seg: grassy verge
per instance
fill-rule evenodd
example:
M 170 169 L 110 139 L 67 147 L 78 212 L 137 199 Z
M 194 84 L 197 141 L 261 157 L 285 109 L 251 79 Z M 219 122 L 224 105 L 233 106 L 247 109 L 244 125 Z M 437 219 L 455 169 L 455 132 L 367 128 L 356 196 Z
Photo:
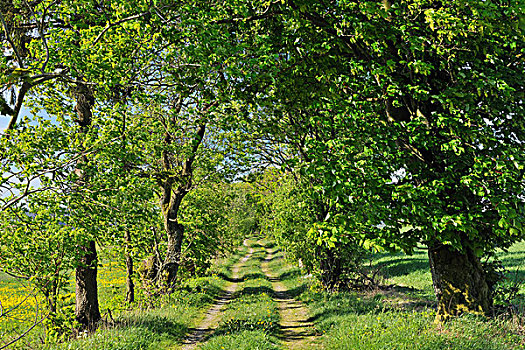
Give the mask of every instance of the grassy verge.
M 434 294 L 432 284 L 432 279 L 429 267 L 427 251 L 421 249 L 409 256 L 403 253 L 393 254 L 376 254 L 371 263 L 373 269 L 380 269 L 380 273 L 385 279 L 385 283 L 391 283 L 397 286 L 406 287 L 404 292 L 407 296 L 427 300 L 434 300 Z M 497 252 L 497 257 L 502 263 L 507 270 L 506 278 L 509 284 L 522 282 L 520 288 L 520 292 L 513 302 L 525 304 L 525 241 L 513 245 L 507 252 L 501 251 Z
M 453 320 L 444 325 L 438 325 L 434 324 L 435 313 L 433 309 L 414 310 L 408 311 L 394 308 L 380 298 L 364 297 L 349 293 L 339 293 L 331 296 L 326 295 L 310 302 L 312 313 L 318 332 L 323 335 L 325 349 L 384 349 L 387 343 L 390 349 L 461 349 L 470 350 L 523 349 L 525 344 L 523 336 L 518 333 L 516 328 L 508 321 L 488 320 L 467 315 Z
M 184 282 L 180 289 L 176 291 L 166 299 L 161 307 L 151 310 L 136 310 L 122 313 L 116 320 L 114 325 L 107 327 L 102 327 L 92 336 L 61 344 L 48 345 L 43 349 L 83 349 L 88 348 L 92 350 L 102 349 L 106 350 L 129 349 L 169 349 L 184 340 L 191 328 L 199 324 L 210 304 L 221 294 L 223 289 L 232 277 L 231 268 L 236 262 L 246 254 L 246 248 L 242 247 L 234 255 L 215 264 L 210 276 L 190 279 Z
M 368 350 L 385 349 L 436 350 L 440 349 L 471 350 L 486 350 L 525 349 L 525 320 L 523 316 L 523 296 L 518 296 L 514 301 L 522 314 L 511 317 L 507 315 L 491 319 L 487 319 L 470 315 L 459 317 L 443 325 L 434 324 L 435 313 L 434 309 L 435 301 L 426 253 L 418 252 L 412 256 L 394 255 L 377 255 L 372 266 L 382 266 L 382 271 L 386 284 L 395 284 L 399 286 L 388 291 L 376 291 L 364 293 L 344 292 L 330 294 L 310 288 L 312 284 L 306 276 L 301 276 L 299 269 L 288 266 L 281 267 L 279 271 L 282 281 L 289 288 L 296 291 L 295 295 L 307 304 L 317 332 L 321 336 L 323 349 L 364 349 Z M 507 253 L 500 253 L 499 257 L 507 268 L 515 271 L 525 263 L 525 242 L 512 247 Z M 520 278 L 523 268 L 518 270 L 516 277 Z M 522 285 L 521 293 L 525 292 Z
M 48 350 L 53 349 L 86 349 L 94 350 L 101 349 L 167 349 L 183 340 L 190 329 L 200 322 L 207 308 L 222 291 L 231 278 L 231 266 L 246 254 L 247 248 L 243 246 L 231 256 L 216 262 L 209 276 L 187 279 L 176 292 L 154 303 L 160 307 L 152 309 L 146 308 L 146 303 L 141 303 L 139 294 L 139 302 L 133 305 L 135 309 L 130 310 L 123 300 L 125 291 L 124 280 L 124 269 L 110 260 L 101 267 L 99 274 L 99 296 L 101 311 L 107 323 L 101 326 L 94 335 L 63 343 L 49 341 L 44 345 L 44 327 L 37 327 L 22 340 L 14 345 L 13 349 L 39 348 Z M 11 319 L 0 320 L 0 335 L 10 337 L 31 325 L 31 317 L 34 312 L 35 307 L 30 298 L 17 312 L 17 322 L 13 323 Z M 8 297 L 8 301 L 12 304 L 24 296 L 26 292 L 21 287 L 20 282 L 1 275 L 0 289 L 4 298 Z M 113 311 L 108 314 L 108 309 Z

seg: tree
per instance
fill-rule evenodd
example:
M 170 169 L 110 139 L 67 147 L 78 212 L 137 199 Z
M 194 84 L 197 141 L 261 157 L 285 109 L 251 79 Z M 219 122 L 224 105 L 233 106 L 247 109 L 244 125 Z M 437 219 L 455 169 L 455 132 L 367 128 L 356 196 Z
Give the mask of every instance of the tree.
M 524 169 L 521 165 L 523 134 L 523 79 L 525 72 L 523 62 L 516 58 L 524 47 L 519 5 L 490 2 L 395 2 L 383 4 L 371 1 L 362 3 L 346 2 L 289 4 L 290 17 L 313 34 L 307 37 L 320 39 L 313 42 L 305 37 L 297 37 L 301 50 L 289 51 L 305 71 L 314 72 L 319 80 L 328 86 L 333 98 L 313 100 L 328 110 L 313 117 L 321 123 L 329 123 L 340 131 L 332 142 L 311 140 L 308 147 L 316 165 L 305 170 L 323 178 L 322 190 L 333 200 L 334 208 L 350 208 L 354 214 L 342 225 L 351 228 L 365 224 L 360 233 L 374 245 L 390 248 L 397 246 L 409 251 L 420 241 L 428 246 L 434 286 L 439 303 L 438 319 L 466 311 L 490 314 L 492 281 L 478 258 L 523 238 L 524 205 L 523 200 Z M 340 217 L 345 215 L 344 210 L 334 212 Z
M 524 176 L 522 144 L 525 139 L 523 115 L 523 32 L 522 5 L 508 2 L 420 1 L 403 2 L 375 1 L 287 1 L 256 9 L 242 23 L 254 39 L 243 38 L 252 61 L 242 61 L 243 69 L 250 72 L 244 79 L 244 97 L 258 105 L 253 110 L 265 109 L 273 101 L 294 101 L 293 110 L 282 103 L 270 109 L 276 120 L 291 112 L 294 119 L 304 112 L 306 130 L 320 130 L 286 135 L 296 144 L 296 165 L 304 175 L 314 179 L 314 188 L 326 198 L 327 215 L 318 222 L 323 240 L 338 242 L 350 237 L 357 238 L 366 248 L 411 250 L 420 242 L 428 247 L 434 286 L 439 305 L 438 320 L 467 311 L 490 315 L 492 275 L 480 262 L 480 258 L 523 238 L 524 206 Z M 257 67 L 268 67 L 268 74 L 261 73 Z M 288 130 L 297 129 L 291 117 Z M 274 135 L 283 143 L 281 129 Z

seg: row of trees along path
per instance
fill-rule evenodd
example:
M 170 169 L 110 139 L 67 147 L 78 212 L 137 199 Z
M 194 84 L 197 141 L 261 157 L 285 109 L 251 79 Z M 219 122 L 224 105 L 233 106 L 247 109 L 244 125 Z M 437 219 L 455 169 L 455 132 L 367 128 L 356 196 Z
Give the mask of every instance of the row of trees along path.
M 272 283 L 273 295 L 273 300 L 278 303 L 278 307 L 280 316 L 279 327 L 280 328 L 279 337 L 282 343 L 284 349 L 302 349 L 319 348 L 313 329 L 313 325 L 308 319 L 308 310 L 301 302 L 295 299 L 290 295 L 290 291 L 282 282 L 277 274 L 270 268 L 269 264 L 272 260 L 277 259 L 282 260 L 281 256 L 275 255 L 279 252 L 279 248 L 274 248 L 264 247 L 265 251 L 265 258 L 261 263 L 261 268 L 268 280 Z M 235 297 L 236 292 L 239 290 L 239 284 L 243 282 L 243 276 L 240 276 L 240 271 L 252 257 L 255 248 L 250 247 L 249 252 L 237 263 L 232 268 L 232 282 L 226 286 L 224 292 L 206 312 L 205 316 L 201 323 L 193 330 L 185 340 L 180 350 L 186 350 L 195 349 L 207 339 L 218 327 L 221 320 L 222 312 L 226 307 Z M 246 239 L 243 244 L 248 247 L 248 242 Z

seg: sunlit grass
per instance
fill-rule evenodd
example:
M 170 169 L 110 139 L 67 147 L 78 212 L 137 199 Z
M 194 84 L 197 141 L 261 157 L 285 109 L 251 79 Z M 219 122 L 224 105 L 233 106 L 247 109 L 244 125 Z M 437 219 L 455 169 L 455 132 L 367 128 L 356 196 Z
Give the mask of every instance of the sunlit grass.
M 525 349 L 525 322 L 523 316 L 502 315 L 494 319 L 486 319 L 465 315 L 443 325 L 434 324 L 435 300 L 426 252 L 422 250 L 411 256 L 378 254 L 372 264 L 373 268 L 381 267 L 384 283 L 404 287 L 364 293 L 343 292 L 330 295 L 316 289 L 316 284 L 297 267 L 288 263 L 278 247 L 272 247 L 273 257 L 267 266 L 289 290 L 289 295 L 305 301 L 311 312 L 311 319 L 325 349 L 426 349 L 488 350 Z M 127 311 L 127 305 L 123 302 L 125 291 L 124 267 L 117 262 L 106 263 L 99 269 L 99 281 L 101 310 L 108 320 L 107 310 L 111 308 L 114 321 L 100 328 L 94 336 L 61 344 L 46 344 L 43 349 L 169 349 L 182 341 L 190 329 L 200 322 L 204 312 L 232 279 L 231 266 L 253 249 L 253 254 L 239 271 L 241 283 L 235 295 L 236 299 L 224 310 L 219 328 L 201 348 L 206 350 L 231 349 L 278 349 L 279 317 L 277 305 L 272 299 L 272 285 L 261 270 L 261 264 L 267 256 L 265 245 L 272 245 L 271 241 L 259 242 L 254 238 L 228 259 L 223 259 L 213 266 L 209 276 L 187 280 L 179 289 L 163 302 L 163 307 L 158 309 Z M 34 315 L 35 303 L 29 299 L 12 315 L 16 321 L 0 318 L 0 335 L 2 339 L 26 329 Z M 509 277 L 523 279 L 525 272 L 525 242 L 520 242 L 509 250 L 498 254 L 506 267 L 510 268 Z M 0 300 L 5 310 L 23 299 L 28 291 L 23 289 L 20 281 L 0 273 Z M 43 347 L 43 329 L 38 327 L 22 342 L 17 344 L 19 349 Z M 523 304 L 525 288 L 522 286 L 520 299 L 522 303 L 515 312 L 524 312 Z
M 435 350 L 440 349 L 473 350 L 492 350 L 521 349 L 518 336 L 504 332 L 494 323 L 465 316 L 454 320 L 442 326 L 434 324 L 435 313 L 432 309 L 419 312 L 385 311 L 358 313 L 349 309 L 347 315 L 341 310 L 337 316 L 325 315 L 317 325 L 319 330 L 324 336 L 324 349 L 337 349 L 374 350 L 384 349 L 387 345 L 389 349 L 410 350 Z M 316 314 L 323 314 L 328 309 L 320 307 Z M 333 307 L 330 301 L 325 301 L 329 309 Z M 360 309 L 362 307 L 354 306 L 354 308 Z
M 520 286 L 522 295 L 515 300 L 522 302 L 514 312 L 522 312 L 513 316 L 508 314 L 492 319 L 488 319 L 466 315 L 454 319 L 443 325 L 434 324 L 435 314 L 435 299 L 426 251 L 420 250 L 409 256 L 402 254 L 377 254 L 372 263 L 373 268 L 380 267 L 384 285 L 392 284 L 396 286 L 392 290 L 361 293 L 345 292 L 330 294 L 306 290 L 300 297 L 308 303 L 317 331 L 323 335 L 323 344 L 326 349 L 353 349 L 360 350 L 388 349 L 431 350 L 446 349 L 469 350 L 484 350 L 525 349 L 525 318 L 523 304 L 524 285 Z M 498 257 L 509 270 L 508 277 L 522 279 L 521 271 L 525 269 L 525 242 L 516 244 L 507 252 L 499 252 Z M 294 283 L 299 283 L 301 277 L 297 276 Z M 294 278 L 285 283 L 293 285 Z
M 434 294 L 428 258 L 427 251 L 422 249 L 418 249 L 411 255 L 407 255 L 403 253 L 391 254 L 376 254 L 372 262 L 373 269 L 380 269 L 380 274 L 386 279 L 384 284 L 393 284 L 397 286 L 410 287 L 404 292 L 409 296 L 421 299 L 434 300 Z M 525 241 L 514 244 L 507 252 L 497 251 L 497 258 L 501 260 L 504 266 L 508 271 L 506 275 L 508 279 L 522 281 L 520 292 L 523 301 L 525 297 Z
M 231 266 L 247 253 L 248 247 L 242 247 L 231 255 L 216 261 L 208 276 L 186 280 L 175 292 L 155 304 L 162 308 L 152 309 L 143 309 L 149 304 L 141 302 L 145 297 L 138 287 L 139 283 L 135 278 L 137 303 L 130 305 L 124 302 L 125 294 L 125 270 L 123 264 L 109 257 L 104 258 L 98 272 L 98 281 L 100 310 L 106 325 L 102 324 L 95 335 L 62 344 L 44 344 L 45 334 L 43 326 L 39 325 L 21 341 L 10 347 L 24 349 L 42 347 L 46 349 L 81 349 L 85 348 L 96 349 L 157 349 L 168 348 L 185 337 L 189 329 L 197 324 L 202 319 L 204 310 L 217 297 L 228 282 L 220 276 L 231 276 Z M 5 340 L 14 337 L 30 327 L 36 311 L 34 298 L 30 298 L 7 317 L 0 318 L 0 339 Z M 28 292 L 21 282 L 4 274 L 0 274 L 0 300 L 5 310 L 24 298 Z M 63 294 L 68 296 L 68 302 L 74 304 L 74 275 L 73 272 Z
M 276 334 L 279 330 L 279 313 L 276 302 L 272 298 L 273 291 L 271 282 L 267 280 L 261 268 L 261 263 L 267 255 L 265 246 L 266 242 L 249 241 L 248 246 L 254 250 L 251 257 L 241 268 L 239 273 L 243 281 L 235 294 L 235 298 L 228 305 L 222 314 L 222 318 L 217 329 L 206 343 L 200 346 L 199 349 L 209 350 L 232 349 L 247 350 L 252 349 L 271 350 L 278 349 Z
M 257 330 L 255 331 L 245 330 L 237 333 L 213 338 L 203 345 L 198 348 L 202 350 L 223 350 L 227 349 L 246 350 L 278 350 L 277 339 L 263 331 Z

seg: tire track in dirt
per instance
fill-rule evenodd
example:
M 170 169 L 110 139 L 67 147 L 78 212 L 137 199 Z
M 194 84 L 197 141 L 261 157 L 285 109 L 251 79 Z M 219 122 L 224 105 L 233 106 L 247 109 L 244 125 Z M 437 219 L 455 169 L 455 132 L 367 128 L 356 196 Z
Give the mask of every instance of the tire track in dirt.
M 308 311 L 302 302 L 297 300 L 290 296 L 290 292 L 286 286 L 282 283 L 279 277 L 270 271 L 269 264 L 274 258 L 275 253 L 266 248 L 267 256 L 262 265 L 262 269 L 270 282 L 274 291 L 273 299 L 277 302 L 280 315 L 280 333 L 279 337 L 283 345 L 283 349 L 291 349 L 295 350 L 304 349 L 321 349 L 321 345 L 318 342 L 319 338 L 315 334 L 313 323 L 309 321 Z
M 253 253 L 254 249 L 250 248 L 249 252 L 238 262 L 232 267 L 232 282 L 226 286 L 224 292 L 217 299 L 214 305 L 208 309 L 204 318 L 196 328 L 193 328 L 191 333 L 186 338 L 179 349 L 182 350 L 190 350 L 194 349 L 205 340 L 209 335 L 213 333 L 218 326 L 221 319 L 221 313 L 232 300 L 234 294 L 237 290 L 240 282 L 239 275 L 240 270 Z M 243 245 L 247 246 L 246 239 Z

